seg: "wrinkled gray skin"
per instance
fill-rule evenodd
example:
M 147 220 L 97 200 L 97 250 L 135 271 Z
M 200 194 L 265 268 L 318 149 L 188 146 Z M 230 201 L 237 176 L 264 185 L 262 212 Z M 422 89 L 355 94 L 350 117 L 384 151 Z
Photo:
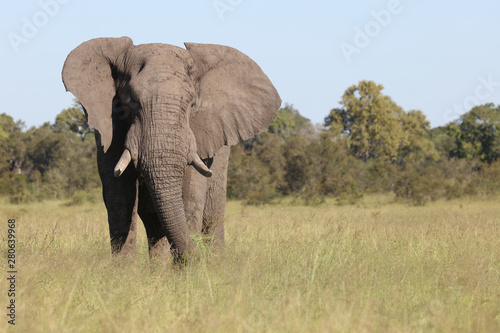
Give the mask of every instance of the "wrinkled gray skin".
M 230 146 L 250 138 L 268 126 L 281 101 L 277 91 L 258 65 L 245 55 L 232 48 L 219 45 L 185 43 L 186 49 L 166 44 L 154 44 L 134 45 L 130 37 L 93 39 L 78 46 L 67 57 L 62 74 L 66 89 L 74 94 L 85 108 L 89 124 L 96 132 L 98 170 L 102 181 L 104 202 L 107 207 L 112 249 L 113 253 L 135 251 L 136 217 L 138 213 L 145 225 L 151 254 L 162 253 L 169 247 L 176 259 L 186 258 L 195 248 L 191 235 L 196 232 L 211 235 L 215 246 L 224 244 L 223 220 L 225 205 L 227 172 Z

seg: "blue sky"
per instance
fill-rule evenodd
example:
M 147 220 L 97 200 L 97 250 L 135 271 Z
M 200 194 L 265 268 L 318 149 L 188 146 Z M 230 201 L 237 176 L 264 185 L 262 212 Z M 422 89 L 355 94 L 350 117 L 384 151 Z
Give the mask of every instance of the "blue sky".
M 500 105 L 500 0 L 458 1 L 444 0 L 439 2 L 410 0 L 344 1 L 293 1 L 233 0 L 159 1 L 47 0 L 25 1 L 4 0 L 0 5 L 0 56 L 2 67 L 0 86 L 0 111 L 22 120 L 29 126 L 52 122 L 60 111 L 72 105 L 73 96 L 65 91 L 61 79 L 61 69 L 67 54 L 82 42 L 97 37 L 131 36 L 135 44 L 159 42 L 183 46 L 183 42 L 215 43 L 235 47 L 256 61 L 273 82 L 285 103 L 291 104 L 315 123 L 321 123 L 330 110 L 337 106 L 345 89 L 361 80 L 372 80 L 384 86 L 384 92 L 405 110 L 419 109 L 424 112 L 433 127 L 443 125 L 455 119 L 475 105 L 491 102 Z

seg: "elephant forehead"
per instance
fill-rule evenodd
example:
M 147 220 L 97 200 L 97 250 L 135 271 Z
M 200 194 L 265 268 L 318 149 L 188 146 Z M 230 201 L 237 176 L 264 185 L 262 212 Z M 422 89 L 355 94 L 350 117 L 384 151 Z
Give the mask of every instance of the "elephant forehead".
M 191 57 L 187 56 L 187 51 L 176 46 L 165 44 L 143 44 L 132 48 L 125 57 L 124 70 L 125 75 L 122 76 L 128 81 L 133 89 L 139 94 L 156 92 L 162 88 L 171 90 L 190 91 L 194 89 L 193 83 L 187 73 L 189 69 Z
M 130 51 L 128 57 L 132 64 L 136 66 L 140 65 L 142 69 L 150 69 L 154 70 L 171 69 L 185 70 L 186 60 L 191 58 L 186 57 L 186 50 L 176 46 L 167 44 L 154 43 L 156 44 L 144 44 L 133 47 Z

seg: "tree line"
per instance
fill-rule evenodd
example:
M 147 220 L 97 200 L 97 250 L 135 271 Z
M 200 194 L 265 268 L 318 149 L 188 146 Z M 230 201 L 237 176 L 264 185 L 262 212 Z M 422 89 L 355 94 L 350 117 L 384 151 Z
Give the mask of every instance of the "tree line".
M 326 117 L 322 127 L 316 128 L 292 106 L 288 105 L 279 110 L 267 132 L 260 134 L 254 139 L 232 149 L 228 181 L 228 197 L 243 200 L 252 204 L 266 203 L 289 196 L 306 203 L 322 203 L 327 197 L 335 198 L 340 203 L 356 203 L 364 194 L 391 193 L 398 199 L 417 204 L 424 204 L 429 201 L 479 195 L 497 195 L 500 191 L 500 130 L 500 106 L 489 104 L 477 106 L 448 124 L 432 129 L 424 114 L 418 110 L 405 111 L 388 96 L 383 94 L 383 86 L 370 81 L 362 81 L 346 90 L 340 103 L 341 107 L 332 109 Z
M 331 110 L 321 125 L 314 125 L 291 105 L 286 105 L 277 112 L 268 129 L 253 139 L 232 147 L 228 175 L 227 195 L 229 199 L 243 200 L 248 204 L 260 204 L 276 202 L 286 197 L 308 204 L 322 203 L 326 198 L 334 198 L 340 203 L 355 203 L 368 193 L 391 193 L 397 199 L 419 204 L 442 198 L 449 199 L 465 196 L 496 195 L 500 192 L 500 143 L 500 107 L 490 103 L 477 106 L 450 123 L 432 129 L 424 114 L 418 110 L 405 111 L 388 96 L 383 94 L 383 86 L 370 81 L 362 81 L 346 90 L 340 102 L 340 107 Z M 53 124 L 48 123 L 25 130 L 24 124 L 5 114 L 0 114 L 0 155 L 4 156 L 0 170 L 0 195 L 7 196 L 13 203 L 54 198 L 70 198 L 76 203 L 98 197 L 100 181 L 97 173 L 94 134 L 87 124 L 80 105 L 76 104 L 58 114 Z
M 0 196 L 8 197 L 11 203 L 19 203 L 49 199 L 81 198 L 81 200 L 92 197 L 93 191 L 100 187 L 100 180 L 97 172 L 96 155 L 96 150 L 93 131 L 86 124 L 85 116 L 80 106 L 76 104 L 58 114 L 53 124 L 47 122 L 38 127 L 25 128 L 24 122 L 20 121 L 15 122 L 12 117 L 4 113 L 0 115 L 0 155 L 2 159 L 0 163 Z

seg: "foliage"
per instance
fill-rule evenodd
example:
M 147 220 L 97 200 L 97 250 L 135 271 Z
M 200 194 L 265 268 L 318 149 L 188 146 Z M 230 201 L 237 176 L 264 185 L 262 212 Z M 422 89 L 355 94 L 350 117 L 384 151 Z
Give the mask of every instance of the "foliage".
M 400 119 L 400 125 L 402 130 L 402 134 L 400 140 L 400 145 L 398 149 L 398 160 L 400 164 L 410 161 L 437 160 L 439 155 L 432 141 L 428 139 L 427 134 L 430 128 L 430 124 L 426 119 L 425 115 L 419 110 L 410 110 L 412 111 L 402 113 Z
M 21 134 L 25 124 L 20 121 L 16 122 L 15 123 L 12 117 L 4 113 L 0 114 L 0 154 L 1 158 L 0 163 L 0 194 L 7 194 L 15 201 L 21 201 L 23 196 L 21 189 L 25 188 L 27 182 L 26 178 L 21 171 L 21 162 L 24 158 L 24 138 Z
M 483 105 L 474 107 L 470 111 L 463 115 L 456 121 L 449 124 L 447 128 L 448 134 L 455 139 L 456 147 L 449 152 L 452 157 L 465 158 L 469 160 L 476 158 L 489 163 L 496 161 L 500 155 L 500 121 L 500 106 L 496 107 L 490 103 Z
M 333 109 L 325 119 L 325 125 L 333 135 L 344 139 L 352 155 L 366 162 L 371 159 L 382 159 L 392 162 L 402 162 L 411 155 L 419 155 L 419 158 L 426 158 L 437 155 L 431 142 L 425 138 L 426 133 L 430 126 L 423 113 L 417 110 L 406 112 L 400 107 L 388 96 L 382 94 L 383 86 L 372 81 L 361 81 L 358 85 L 354 85 L 347 89 L 343 96 L 341 103 L 342 107 Z
M 418 110 L 405 111 L 388 96 L 383 94 L 383 86 L 370 81 L 363 81 L 346 89 L 340 107 L 333 109 L 325 119 L 325 128 L 317 128 L 292 105 L 287 104 L 277 112 L 268 129 L 254 138 L 232 148 L 228 173 L 227 198 L 242 200 L 247 204 L 259 205 L 280 202 L 283 198 L 291 197 L 294 201 L 314 205 L 320 204 L 333 198 L 337 204 L 351 204 L 359 202 L 365 194 L 390 194 L 398 200 L 421 206 L 441 198 L 451 199 L 466 196 L 492 196 L 500 193 L 500 130 L 500 106 L 487 104 L 475 107 L 455 121 L 443 126 L 432 129 L 424 114 Z M 100 186 L 96 165 L 94 135 L 86 123 L 82 107 L 76 102 L 72 107 L 62 110 L 54 122 L 26 129 L 24 123 L 4 114 L 0 116 L 0 195 L 8 197 L 11 202 L 20 203 L 55 198 L 69 199 L 68 204 L 77 204 L 94 200 Z
M 83 108 L 79 102 L 75 102 L 74 106 L 70 108 L 64 109 L 56 118 L 54 126 L 56 130 L 63 131 L 70 131 L 75 133 L 84 141 L 86 134 L 90 133 L 91 131 L 87 123 L 86 116 L 83 110 Z
M 392 161 L 396 158 L 398 149 L 401 143 L 403 134 L 402 128 L 399 124 L 399 120 L 403 112 L 401 108 L 392 101 L 391 98 L 382 94 L 383 85 L 376 85 L 373 81 L 361 81 L 358 85 L 354 85 L 348 88 L 344 94 L 341 103 L 342 107 L 333 109 L 325 119 L 325 124 L 333 134 L 345 139 L 352 155 L 366 162 L 371 158 L 384 158 Z
M 45 123 L 39 127 L 35 127 L 25 130 L 22 122 L 15 123 L 11 117 L 4 114 L 0 115 L 1 129 L 0 128 L 1 155 L 7 158 L 1 161 L 0 176 L 0 195 L 7 195 L 10 201 L 16 203 L 35 201 L 51 198 L 61 198 L 68 197 L 79 191 L 90 191 L 100 186 L 95 159 L 96 150 L 93 135 L 86 125 L 81 124 L 84 115 L 80 108 L 76 107 L 64 110 L 56 117 L 55 124 Z
M 286 141 L 293 137 L 302 137 L 311 138 L 315 135 L 315 130 L 309 119 L 302 116 L 297 109 L 294 108 L 293 105 L 285 104 L 285 107 L 278 110 L 275 115 L 268 129 L 268 132 L 276 135 L 282 138 Z
M 448 130 L 448 126 L 441 126 L 428 130 L 427 134 L 427 138 L 434 143 L 434 146 L 439 156 L 446 158 L 450 157 L 450 153 L 456 149 L 456 143 L 454 138 L 450 134 Z
M 424 163 L 410 160 L 404 167 L 395 177 L 394 186 L 394 192 L 397 197 L 406 199 L 417 205 L 422 205 L 429 201 L 433 201 L 443 197 L 443 193 L 445 182 L 445 175 L 443 175 L 442 170 L 436 167 L 433 163 L 425 162 Z
M 288 185 L 287 194 L 295 193 L 302 197 L 309 203 L 322 203 L 326 197 L 335 197 L 352 202 L 360 198 L 356 176 L 352 171 L 355 170 L 356 160 L 348 155 L 343 142 L 339 142 L 337 138 L 333 137 L 328 133 L 323 133 L 315 139 L 308 142 L 299 137 L 291 140 L 289 145 L 285 149 L 286 169 L 286 177 Z
M 231 160 L 228 172 L 228 177 L 227 194 L 229 198 L 244 200 L 250 204 L 259 204 L 268 203 L 279 195 L 276 189 L 276 181 L 271 174 L 269 166 L 258 158 L 254 151 L 246 152 L 242 145 L 237 145 L 231 148 Z

